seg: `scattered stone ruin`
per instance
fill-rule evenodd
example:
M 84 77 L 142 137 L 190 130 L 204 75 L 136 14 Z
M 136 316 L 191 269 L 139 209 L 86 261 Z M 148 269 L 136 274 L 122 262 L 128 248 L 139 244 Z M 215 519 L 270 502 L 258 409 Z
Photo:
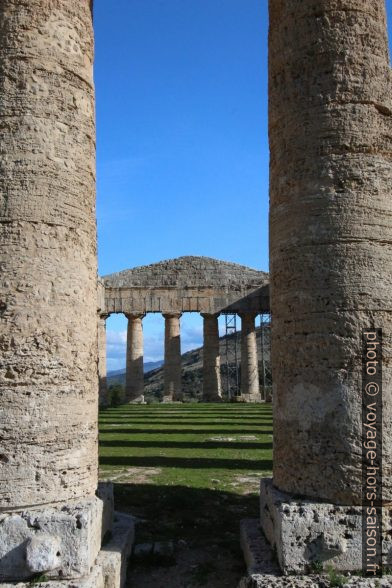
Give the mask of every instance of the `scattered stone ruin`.
M 383 559 L 391 565 L 392 512 L 391 437 L 391 279 L 392 94 L 384 0 L 270 0 L 269 72 L 269 125 L 271 156 L 271 248 L 272 365 L 274 388 L 274 479 L 261 481 L 261 527 L 277 553 L 282 572 L 304 573 L 313 562 L 330 562 L 335 568 L 354 571 L 361 567 L 361 330 L 380 326 L 384 332 L 383 410 Z M 117 513 L 114 525 L 110 488 L 97 488 L 97 421 L 98 401 L 96 291 L 95 177 L 92 0 L 3 0 L 0 5 L 1 153 L 0 188 L 1 321 L 0 406 L 0 582 L 21 581 L 24 587 L 40 572 L 52 580 L 47 587 L 117 588 L 124 583 L 126 557 L 132 544 L 133 520 Z M 108 278 L 108 297 L 101 314 L 120 311 L 131 315 L 129 365 L 140 378 L 141 318 L 145 312 L 164 312 L 167 323 L 167 396 L 178 394 L 178 315 L 192 309 L 207 315 L 205 326 L 206 347 L 210 348 L 206 385 L 212 398 L 220 394 L 216 373 L 216 314 L 235 302 L 230 292 L 216 296 L 221 302 L 201 304 L 199 296 L 173 296 L 168 275 L 167 295 L 136 305 L 125 288 L 127 273 Z M 275 579 L 257 577 L 252 586 L 279 585 Z M 142 391 L 136 387 L 129 392 L 137 397 Z M 112 539 L 102 545 L 110 530 Z
M 98 304 L 99 308 L 99 359 L 104 358 L 100 370 L 100 403 L 106 405 L 105 320 L 112 313 L 123 313 L 128 318 L 125 397 L 127 402 L 141 402 L 143 398 L 143 338 L 142 319 L 149 312 L 161 312 L 165 319 L 164 376 L 164 402 L 182 401 L 181 375 L 180 316 L 185 312 L 200 312 L 203 318 L 203 400 L 213 402 L 220 401 L 222 397 L 219 343 L 218 318 L 221 313 L 238 313 L 242 321 L 241 354 L 241 401 L 260 402 L 260 396 L 255 325 L 255 319 L 258 314 L 269 312 L 268 274 L 240 265 L 203 257 L 189 256 L 127 270 L 104 277 L 99 284 Z

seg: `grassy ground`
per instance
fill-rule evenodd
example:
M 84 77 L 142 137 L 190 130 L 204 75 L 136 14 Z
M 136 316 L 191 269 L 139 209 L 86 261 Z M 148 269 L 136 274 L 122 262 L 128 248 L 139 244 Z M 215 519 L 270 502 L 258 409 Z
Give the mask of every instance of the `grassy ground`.
M 179 546 L 172 557 L 135 559 L 129 571 L 129 587 L 167 586 L 171 588 L 198 586 L 217 588 L 236 585 L 244 570 L 239 545 L 239 522 L 241 518 L 258 517 L 258 486 L 260 477 L 272 474 L 272 411 L 270 405 L 209 404 L 161 405 L 123 406 L 102 411 L 100 418 L 100 452 L 101 478 L 115 481 L 116 507 L 140 517 L 143 521 L 137 528 L 136 543 L 170 541 Z

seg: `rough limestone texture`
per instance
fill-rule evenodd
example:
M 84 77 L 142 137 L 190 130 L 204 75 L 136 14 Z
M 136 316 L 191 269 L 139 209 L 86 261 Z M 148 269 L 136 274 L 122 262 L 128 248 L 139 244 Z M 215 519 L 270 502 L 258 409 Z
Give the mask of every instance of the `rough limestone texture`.
M 218 314 L 202 314 L 203 320 L 203 400 L 211 402 L 219 401 L 222 399 L 221 378 L 220 346 L 219 341 Z
M 271 546 L 275 549 L 282 572 L 286 574 L 297 573 L 308 573 L 313 562 L 319 562 L 326 565 L 330 564 L 334 569 L 343 571 L 358 570 L 362 569 L 362 506 L 347 506 L 317 502 L 303 499 L 293 499 L 291 495 L 281 492 L 273 486 L 272 480 L 264 478 L 261 482 L 260 506 L 261 527 Z M 392 542 L 391 538 L 392 522 L 392 509 L 385 508 L 383 515 L 383 556 L 385 565 L 392 566 Z
M 133 313 L 125 315 L 128 320 L 126 358 L 126 374 L 125 397 L 126 402 L 142 402 L 144 399 L 143 395 L 144 389 L 144 368 L 143 359 L 144 355 L 143 340 L 143 327 L 142 322 L 144 315 Z
M 109 315 L 98 315 L 98 366 L 99 388 L 99 406 L 104 407 L 108 406 L 107 372 L 106 355 L 107 352 L 106 347 L 106 320 Z
M 114 516 L 113 531 L 112 536 L 108 544 L 104 545 L 97 558 L 97 566 L 101 567 L 105 581 L 104 588 L 122 588 L 125 586 L 128 561 L 131 555 L 134 543 L 135 535 L 135 524 L 132 516 L 121 513 L 115 512 Z
M 0 588 L 73 588 L 106 588 L 102 568 L 95 565 L 88 577 L 78 579 L 77 581 L 63 581 L 35 582 L 34 584 L 21 582 L 14 584 L 0 584 Z
M 241 547 L 243 551 L 247 568 L 247 575 L 241 579 L 238 588 L 331 588 L 338 584 L 332 583 L 328 574 L 293 575 L 287 576 L 282 575 L 270 545 L 261 531 L 259 523 L 256 519 L 243 519 L 240 527 L 241 535 Z M 387 588 L 392 586 L 392 579 L 389 575 L 374 579 L 367 579 L 351 574 L 344 575 L 344 584 L 338 583 L 346 588 Z
M 240 313 L 241 323 L 241 398 L 245 399 L 249 402 L 261 402 L 259 379 L 258 360 L 257 344 L 255 326 L 255 322 L 256 314 L 248 313 Z
M 221 311 L 236 312 L 242 311 L 269 312 L 268 274 L 245 266 L 205 257 L 185 256 L 108 275 L 102 278 L 105 288 L 105 313 L 154 312 L 168 313 L 197 312 L 213 314 Z
M 131 554 L 134 541 L 135 531 L 135 525 L 133 517 L 115 512 L 111 538 L 102 548 L 90 572 L 85 576 L 76 580 L 57 580 L 46 582 L 34 582 L 34 588 L 124 588 L 126 581 L 126 571 L 129 558 Z M 4 583 L 0 584 L 0 588 L 29 588 L 32 584 L 29 582 L 20 582 L 16 584 Z
M 101 530 L 102 540 L 105 541 L 105 538 L 111 533 L 113 525 L 114 509 L 114 496 L 113 483 L 106 481 L 100 481 L 96 493 L 97 497 L 103 502 L 103 506 Z
M 39 573 L 44 573 L 51 578 L 79 578 L 90 573 L 101 546 L 102 537 L 103 501 L 96 498 L 70 502 L 65 506 L 58 508 L 51 507 L 37 510 L 28 510 L 10 515 L 0 515 L 0 581 L 28 579 Z
M 291 576 L 279 577 L 270 575 L 258 574 L 253 574 L 242 579 L 238 585 L 238 588 L 331 588 L 337 585 L 330 583 L 328 576 Z M 388 577 L 373 579 L 366 579 L 354 575 L 351 577 L 347 577 L 342 585 L 343 588 L 392 588 L 392 579 Z
M 93 36 L 90 0 L 3 0 L 0 4 L 0 268 L 0 419 L 1 441 L 0 464 L 0 511 L 22 510 L 36 506 L 94 497 L 97 481 L 97 366 L 95 164 L 94 93 L 92 74 Z
M 372 325 L 384 329 L 384 386 L 383 463 L 384 500 L 392 500 L 392 379 L 391 375 L 392 299 L 392 88 L 389 61 L 384 0 L 270 0 L 269 73 L 270 199 L 270 232 L 272 339 L 272 363 L 274 394 L 274 482 L 281 490 L 338 504 L 361 504 L 361 330 Z
M 182 401 L 181 372 L 181 353 L 180 330 L 180 314 L 164 314 L 165 322 L 164 374 L 164 395 L 163 400 L 167 402 L 174 401 Z
M 247 569 L 248 575 L 259 574 L 281 576 L 280 569 L 273 552 L 272 548 L 261 531 L 258 519 L 242 519 L 240 523 L 240 543 L 243 553 Z

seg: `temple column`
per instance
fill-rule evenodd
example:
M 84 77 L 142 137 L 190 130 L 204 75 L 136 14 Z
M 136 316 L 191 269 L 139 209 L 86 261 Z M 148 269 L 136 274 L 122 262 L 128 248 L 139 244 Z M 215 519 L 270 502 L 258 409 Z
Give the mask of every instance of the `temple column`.
M 1 72 L 0 105 L 0 312 L 1 322 L 0 411 L 1 448 L 0 465 L 0 582 L 26 581 L 26 585 L 39 574 L 49 579 L 67 579 L 67 584 L 80 585 L 79 578 L 88 576 L 96 560 L 101 540 L 103 504 L 96 496 L 98 467 L 97 271 L 95 201 L 95 143 L 92 4 L 91 0 L 33 0 L 3 0 L 0 4 L 0 68 Z
M 362 388 L 363 330 L 384 329 L 382 414 L 383 470 L 382 495 L 374 504 L 392 502 L 392 310 L 392 226 L 391 222 L 392 150 L 391 76 L 384 0 L 317 0 L 310 2 L 294 0 L 270 0 L 269 65 L 270 211 L 270 294 L 272 317 L 272 362 L 274 421 L 273 482 L 262 483 L 262 527 L 275 548 L 282 568 L 288 573 L 302 571 L 315 560 L 338 569 L 353 570 L 362 569 L 362 505 L 366 497 L 362 482 L 363 443 L 362 410 L 371 399 Z M 391 531 L 390 516 L 385 516 L 385 538 Z M 381 408 L 376 397 L 378 417 L 381 421 Z M 295 497 L 300 497 L 304 506 L 299 507 Z M 374 349 L 382 349 L 379 340 Z
M 202 313 L 203 321 L 203 401 L 210 402 L 216 402 L 222 400 L 221 384 L 220 361 L 219 336 L 218 320 L 219 314 L 208 314 Z
M 126 364 L 126 373 L 125 402 L 139 403 L 144 401 L 144 363 L 143 361 L 144 355 L 143 332 L 142 321 L 145 315 L 142 313 L 125 314 L 128 320 L 127 339 Z
M 107 314 L 102 314 L 98 316 L 98 366 L 99 388 L 99 406 L 103 408 L 108 406 L 107 383 L 107 364 L 106 359 L 107 355 L 106 344 L 106 320 L 109 315 Z
M 240 313 L 241 323 L 241 399 L 251 402 L 261 402 L 259 379 L 258 359 L 256 333 L 255 326 L 255 319 L 257 315 L 254 313 Z
M 180 332 L 180 321 L 181 313 L 163 313 L 165 320 L 165 339 L 164 362 L 164 396 L 163 400 L 166 402 L 175 401 L 182 401 L 181 370 L 181 355 Z

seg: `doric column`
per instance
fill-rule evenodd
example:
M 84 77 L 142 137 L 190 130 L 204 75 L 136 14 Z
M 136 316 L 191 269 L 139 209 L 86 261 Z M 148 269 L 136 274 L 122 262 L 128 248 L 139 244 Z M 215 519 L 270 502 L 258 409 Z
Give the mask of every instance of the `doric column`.
M 0 405 L 1 452 L 0 463 L 0 510 L 7 516 L 1 518 L 0 581 L 29 579 L 41 572 L 59 578 L 59 569 L 66 579 L 89 574 L 97 554 L 101 526 L 99 501 L 96 497 L 98 464 L 97 453 L 98 380 L 97 367 L 97 278 L 95 200 L 95 143 L 93 65 L 93 32 L 90 0 L 33 0 L 3 0 L 0 4 L 0 63 L 1 77 L 0 122 L 0 264 L 1 268 L 0 301 L 1 328 Z
M 126 402 L 140 402 L 144 400 L 143 394 L 144 392 L 144 362 L 143 333 L 142 320 L 145 315 L 142 313 L 125 314 L 128 320 L 127 338 L 126 361 L 126 375 L 125 398 Z
M 220 401 L 222 397 L 221 386 L 220 360 L 219 337 L 218 320 L 219 314 L 208 314 L 202 313 L 203 321 L 203 401 L 212 402 Z
M 250 402 L 261 402 L 260 391 L 258 364 L 257 343 L 256 338 L 255 323 L 256 313 L 239 313 L 241 320 L 241 397 Z
M 293 495 L 314 500 L 302 512 L 302 520 L 313 520 L 302 537 L 298 534 L 298 560 L 288 542 L 287 549 L 280 550 L 279 542 L 289 540 L 283 529 L 277 542 L 278 556 L 284 561 L 284 551 L 292 553 L 286 569 L 298 571 L 306 563 L 301 554 L 312 553 L 313 561 L 331 560 L 333 568 L 361 569 L 361 549 L 355 550 L 354 543 L 361 545 L 362 462 L 361 393 L 362 330 L 374 327 L 384 330 L 383 497 L 386 502 L 392 500 L 392 389 L 391 372 L 392 292 L 391 167 L 392 93 L 384 0 L 318 0 L 310 2 L 294 0 L 270 0 L 269 67 L 270 208 L 270 293 L 272 317 L 272 360 L 274 399 L 274 486 L 286 492 L 285 505 Z M 322 533 L 316 521 L 329 516 L 321 505 L 326 503 L 341 505 Z M 286 524 L 297 515 L 286 506 Z M 343 514 L 351 519 L 352 530 L 345 525 Z M 265 533 L 273 527 L 266 518 Z M 278 499 L 270 503 L 272 510 L 278 505 Z
M 94 93 L 92 75 L 93 35 L 89 0 L 74 2 L 58 0 L 52 16 L 46 0 L 29 1 L 5 0 L 0 5 L 1 120 L 7 121 L 0 134 L 0 200 L 1 312 L 2 332 L 0 413 L 4 423 L 2 446 L 0 506 L 12 509 L 94 495 L 97 481 L 97 374 L 96 259 L 95 200 Z
M 180 321 L 181 313 L 163 313 L 165 320 L 165 339 L 164 362 L 164 401 L 168 402 L 173 401 L 182 401 L 181 372 L 181 355 L 180 332 Z
M 107 370 L 106 357 L 107 353 L 106 348 L 106 320 L 109 315 L 107 314 L 102 314 L 98 316 L 98 366 L 99 388 L 99 406 L 104 407 L 108 406 L 107 387 Z

